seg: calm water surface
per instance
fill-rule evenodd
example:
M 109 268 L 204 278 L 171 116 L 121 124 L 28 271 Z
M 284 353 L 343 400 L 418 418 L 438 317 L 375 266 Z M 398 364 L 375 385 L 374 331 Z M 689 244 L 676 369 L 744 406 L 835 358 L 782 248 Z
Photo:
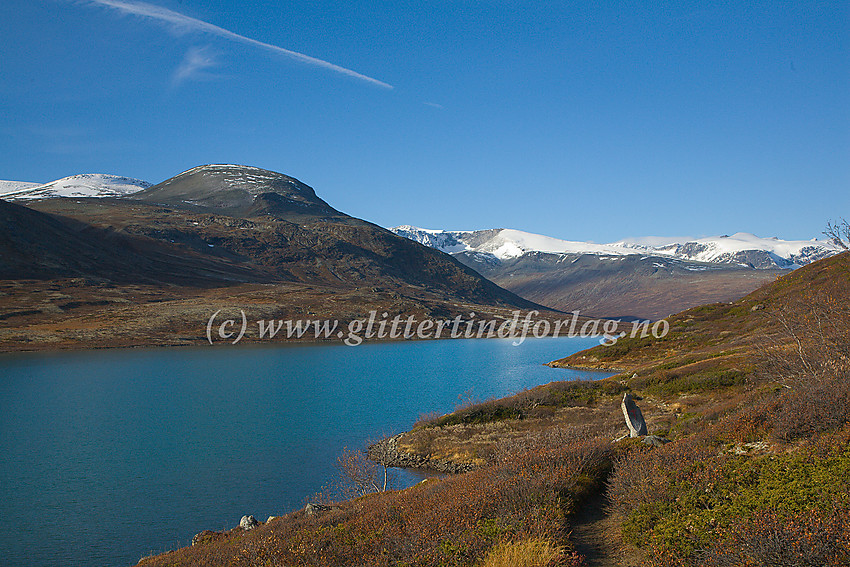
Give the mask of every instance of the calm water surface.
M 516 348 L 509 340 L 456 340 L 364 344 L 354 348 L 341 345 L 100 351 L 0 356 L 0 515 L 6 527 L 0 533 L 0 564 L 22 566 L 124 566 L 134 564 L 143 556 L 189 544 L 193 534 L 206 529 L 230 529 L 243 514 L 253 514 L 260 520 L 303 506 L 305 499 L 335 479 L 334 460 L 344 446 L 361 448 L 367 440 L 407 430 L 422 412 L 449 412 L 467 391 L 478 399 L 503 396 L 550 381 L 601 377 L 605 374 L 548 368 L 541 364 L 596 344 L 593 339 L 532 339 Z M 411 484 L 416 477 L 407 473 L 402 479 Z

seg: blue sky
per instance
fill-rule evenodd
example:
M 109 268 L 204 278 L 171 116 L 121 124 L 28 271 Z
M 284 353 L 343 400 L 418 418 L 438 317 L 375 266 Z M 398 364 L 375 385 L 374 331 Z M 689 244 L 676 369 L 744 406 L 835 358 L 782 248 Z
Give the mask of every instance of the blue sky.
M 203 163 L 242 163 L 299 177 L 336 208 L 385 226 L 405 224 L 448 229 L 515 228 L 567 239 L 603 241 L 638 235 L 709 235 L 745 231 L 791 239 L 818 237 L 827 219 L 850 215 L 850 6 L 845 2 L 617 2 L 605 3 L 490 1 L 297 2 L 201 0 L 2 0 L 0 16 L 0 180 L 47 181 L 77 173 L 115 173 L 157 182 Z

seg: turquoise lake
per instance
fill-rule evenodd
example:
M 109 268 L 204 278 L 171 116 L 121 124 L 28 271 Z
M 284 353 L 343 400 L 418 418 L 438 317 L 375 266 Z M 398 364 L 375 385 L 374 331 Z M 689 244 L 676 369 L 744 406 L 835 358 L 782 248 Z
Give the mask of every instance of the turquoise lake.
M 369 440 L 407 430 L 423 412 L 451 412 L 461 397 L 500 397 L 550 381 L 601 378 L 608 374 L 548 368 L 542 364 L 599 343 L 594 339 L 544 338 L 513 346 L 510 339 L 420 341 L 364 344 L 357 347 L 317 345 L 128 350 L 0 355 L 0 512 L 6 527 L 0 535 L 0 556 L 4 565 L 51 567 L 121 567 L 135 564 L 141 557 L 189 544 L 193 535 L 205 529 L 220 530 L 233 528 L 246 513 L 261 520 L 302 507 L 308 498 L 336 479 L 334 464 L 343 447 L 360 448 Z M 410 485 L 419 477 L 404 471 L 399 480 Z

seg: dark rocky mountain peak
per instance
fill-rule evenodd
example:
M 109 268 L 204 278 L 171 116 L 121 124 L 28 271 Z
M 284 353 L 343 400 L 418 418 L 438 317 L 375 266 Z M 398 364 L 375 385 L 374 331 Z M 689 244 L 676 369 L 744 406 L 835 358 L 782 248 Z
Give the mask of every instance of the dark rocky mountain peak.
M 347 216 L 333 208 L 317 196 L 311 187 L 290 176 L 260 168 L 238 165 L 204 165 L 193 168 L 141 192 L 135 193 L 132 198 L 165 205 L 198 208 L 236 216 L 254 216 L 268 214 L 281 218 L 321 217 L 342 218 Z

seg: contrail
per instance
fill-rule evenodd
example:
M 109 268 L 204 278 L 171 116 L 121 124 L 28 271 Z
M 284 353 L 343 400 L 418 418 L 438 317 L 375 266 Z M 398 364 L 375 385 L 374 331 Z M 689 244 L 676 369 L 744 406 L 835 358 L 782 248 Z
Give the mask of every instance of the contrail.
M 263 42 L 241 35 L 207 22 L 155 5 L 144 2 L 129 2 L 121 0 L 87 0 L 92 4 L 113 8 L 122 12 L 156 20 L 174 25 L 179 29 L 202 32 L 261 48 L 287 57 L 303 63 L 323 68 L 388 89 L 394 89 L 392 85 L 329 62 Z

